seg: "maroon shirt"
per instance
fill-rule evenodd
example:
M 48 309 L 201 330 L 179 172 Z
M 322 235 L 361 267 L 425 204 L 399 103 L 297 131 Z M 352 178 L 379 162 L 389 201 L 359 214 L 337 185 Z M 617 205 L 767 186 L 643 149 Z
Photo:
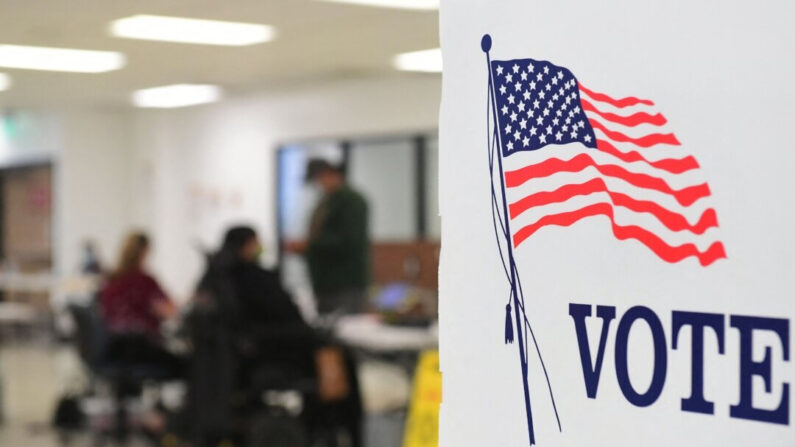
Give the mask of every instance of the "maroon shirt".
M 155 313 L 154 306 L 155 302 L 168 299 L 154 278 L 142 271 L 133 271 L 124 275 L 111 278 L 104 286 L 100 296 L 100 301 L 105 321 L 110 332 L 139 332 L 154 336 L 159 335 L 160 317 Z

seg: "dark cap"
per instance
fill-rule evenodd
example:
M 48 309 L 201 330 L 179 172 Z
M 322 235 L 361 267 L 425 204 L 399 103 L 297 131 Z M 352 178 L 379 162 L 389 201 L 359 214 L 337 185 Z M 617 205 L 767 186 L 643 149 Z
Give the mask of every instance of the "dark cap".
M 339 168 L 328 161 L 324 159 L 314 158 L 309 160 L 307 164 L 305 177 L 305 181 L 309 182 L 315 179 L 321 173 L 329 171 L 340 172 Z

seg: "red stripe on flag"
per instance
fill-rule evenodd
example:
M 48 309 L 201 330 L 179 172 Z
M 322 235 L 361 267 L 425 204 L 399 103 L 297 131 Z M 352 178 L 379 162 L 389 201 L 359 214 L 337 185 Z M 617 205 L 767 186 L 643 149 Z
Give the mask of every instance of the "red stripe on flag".
M 532 179 L 546 177 L 559 172 L 579 172 L 589 167 L 595 167 L 602 175 L 621 179 L 637 187 L 655 190 L 673 196 L 682 206 L 689 206 L 697 200 L 710 195 L 710 190 L 706 183 L 691 186 L 678 190 L 672 189 L 663 179 L 640 173 L 634 173 L 616 165 L 601 165 L 597 163 L 587 154 L 580 154 L 567 161 L 556 158 L 550 158 L 540 163 L 523 167 L 516 170 L 505 172 L 505 183 L 508 188 L 517 187 Z
M 581 98 L 581 103 L 583 110 L 592 112 L 609 121 L 622 125 L 630 127 L 634 127 L 641 124 L 649 124 L 657 126 L 663 126 L 667 121 L 666 119 L 662 114 L 658 113 L 654 115 L 649 114 L 645 112 L 638 112 L 628 116 L 623 116 L 612 113 L 600 111 L 595 106 L 585 99 Z
M 678 246 L 672 246 L 668 244 L 655 234 L 638 226 L 621 226 L 615 223 L 612 204 L 606 203 L 598 203 L 587 206 L 575 211 L 549 215 L 545 216 L 534 223 L 523 227 L 516 232 L 513 238 L 515 248 L 538 230 L 546 226 L 569 226 L 584 218 L 601 215 L 607 216 L 611 222 L 612 230 L 616 238 L 620 240 L 635 239 L 650 249 L 662 259 L 667 262 L 672 263 L 678 262 L 688 257 L 697 257 L 702 266 L 709 265 L 718 259 L 727 257 L 722 243 L 718 241 L 712 244 L 706 251 L 702 252 L 692 243 L 688 243 Z
M 592 91 L 583 86 L 580 82 L 578 85 L 579 89 L 595 100 L 607 103 L 619 108 L 627 107 L 639 104 L 643 104 L 653 106 L 653 102 L 649 100 L 632 97 L 628 97 L 619 99 L 615 99 L 605 94 Z
M 593 128 L 599 129 L 607 135 L 611 139 L 618 142 L 625 142 L 634 144 L 645 148 L 659 144 L 680 145 L 680 143 L 673 134 L 660 134 L 658 133 L 645 135 L 637 138 L 630 137 L 620 132 L 609 129 L 602 124 L 600 122 L 589 116 L 588 119 Z
M 637 151 L 623 152 L 620 151 L 608 141 L 597 138 L 597 149 L 613 156 L 623 161 L 628 163 L 641 161 L 653 167 L 675 174 L 679 174 L 691 170 L 700 168 L 694 156 L 689 156 L 679 159 L 663 159 L 655 161 L 649 161 L 639 153 Z
M 703 234 L 707 229 L 718 226 L 716 213 L 714 209 L 710 208 L 704 211 L 696 224 L 691 224 L 682 214 L 669 210 L 654 202 L 635 199 L 626 194 L 610 191 L 602 179 L 596 178 L 582 184 L 569 184 L 552 191 L 539 192 L 522 198 L 509 206 L 510 216 L 512 220 L 531 208 L 556 203 L 561 203 L 578 196 L 601 192 L 607 193 L 615 206 L 620 206 L 639 213 L 647 213 L 652 215 L 667 228 L 673 231 L 681 231 L 686 230 L 696 234 Z

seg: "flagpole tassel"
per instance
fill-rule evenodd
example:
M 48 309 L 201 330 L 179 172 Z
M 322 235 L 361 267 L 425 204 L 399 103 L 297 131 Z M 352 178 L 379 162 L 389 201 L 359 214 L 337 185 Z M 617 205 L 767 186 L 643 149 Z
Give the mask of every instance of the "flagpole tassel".
M 511 319 L 511 308 L 510 304 L 506 304 L 506 309 L 505 332 L 505 343 L 510 344 L 514 342 L 513 325 Z

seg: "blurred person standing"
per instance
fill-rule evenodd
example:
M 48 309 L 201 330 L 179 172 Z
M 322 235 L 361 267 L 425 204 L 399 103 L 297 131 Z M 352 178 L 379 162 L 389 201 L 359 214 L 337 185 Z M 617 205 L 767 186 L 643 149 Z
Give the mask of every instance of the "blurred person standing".
M 286 243 L 285 248 L 291 252 L 304 254 L 308 264 L 310 276 L 318 307 L 318 312 L 322 315 L 355 313 L 363 310 L 366 299 L 366 292 L 370 277 L 369 254 L 368 205 L 364 196 L 347 184 L 342 168 L 321 159 L 311 159 L 307 165 L 306 181 L 314 183 L 322 192 L 322 197 L 312 213 L 307 241 L 293 241 Z

